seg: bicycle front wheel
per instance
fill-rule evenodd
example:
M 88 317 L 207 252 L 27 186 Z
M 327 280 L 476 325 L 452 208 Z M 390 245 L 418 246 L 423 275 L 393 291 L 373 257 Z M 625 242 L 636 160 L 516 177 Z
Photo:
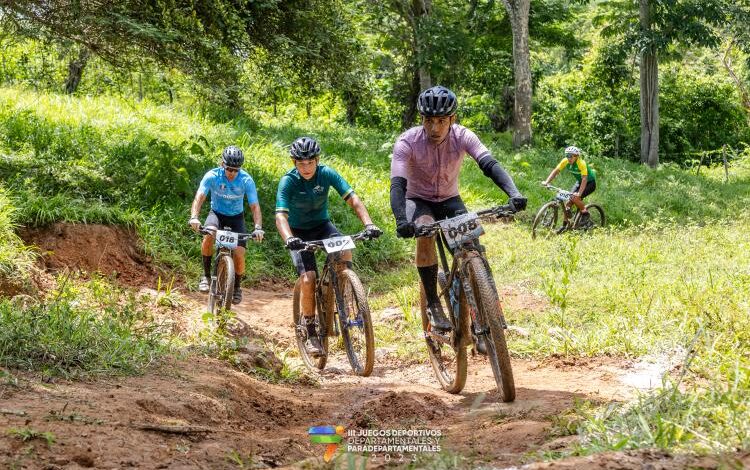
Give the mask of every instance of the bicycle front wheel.
M 363 285 L 355 272 L 349 269 L 343 269 L 338 276 L 339 289 L 343 302 L 343 311 L 339 311 L 339 323 L 343 341 L 349 362 L 355 374 L 361 376 L 370 376 L 374 366 L 374 336 L 369 306 Z
M 490 278 L 490 274 L 481 258 L 475 257 L 468 261 L 468 275 L 478 309 L 476 313 L 483 328 L 488 331 L 485 336 L 488 356 L 498 389 L 504 402 L 512 402 L 515 398 L 515 388 L 509 353 L 507 347 L 503 326 L 503 315 L 497 292 Z
M 532 226 L 532 237 L 534 240 L 537 236 L 546 237 L 555 234 L 562 225 L 562 218 L 559 213 L 559 203 L 556 201 L 550 201 L 541 207 L 534 218 Z
M 459 325 L 455 325 L 452 333 L 443 335 L 433 334 L 427 315 L 427 303 L 423 285 L 420 282 L 420 306 L 422 321 L 430 362 L 442 389 L 453 394 L 459 393 L 465 386 L 467 375 L 467 361 L 466 344 L 462 336 L 466 329 Z M 446 315 L 453 316 L 453 311 L 448 292 L 446 274 L 442 271 L 438 272 L 438 287 L 440 291 L 445 290 L 445 295 L 441 296 L 440 300 Z M 461 314 L 460 319 L 464 320 L 467 312 L 463 298 L 461 293 L 460 306 Z
M 232 257 L 227 254 L 219 254 L 216 265 L 216 275 L 212 282 L 209 294 L 208 303 L 208 310 L 216 319 L 221 309 L 230 310 L 234 286 L 235 271 Z
M 328 340 L 327 336 L 323 336 L 319 337 L 324 353 L 321 357 L 314 357 L 308 353 L 305 344 L 308 337 L 307 330 L 301 308 L 301 287 L 302 283 L 299 279 L 294 287 L 293 298 L 293 322 L 297 346 L 303 361 L 308 368 L 322 370 L 325 366 L 327 361 L 328 347 Z M 318 311 L 318 318 L 319 325 L 327 324 L 323 316 L 333 314 L 330 312 L 322 312 Z

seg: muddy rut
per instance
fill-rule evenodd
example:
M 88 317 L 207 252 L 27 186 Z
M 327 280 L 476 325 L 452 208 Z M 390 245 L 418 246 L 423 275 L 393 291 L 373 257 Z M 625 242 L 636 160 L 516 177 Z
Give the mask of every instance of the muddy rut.
M 55 441 L 48 444 L 42 436 L 25 440 L 4 434 L 0 436 L 0 467 L 31 468 L 265 468 L 284 467 L 323 468 L 323 446 L 310 444 L 307 429 L 314 425 L 341 425 L 347 428 L 429 428 L 443 431 L 442 447 L 475 463 L 501 468 L 527 464 L 537 452 L 566 448 L 573 438 L 556 436 L 552 431 L 552 418 L 571 408 L 577 398 L 606 402 L 631 398 L 637 391 L 623 379 L 633 372 L 633 365 L 618 359 L 587 359 L 513 360 L 518 399 L 512 404 L 499 403 L 490 367 L 485 358 L 470 358 L 467 388 L 459 396 L 441 392 L 427 362 L 403 362 L 378 343 L 375 370 L 370 378 L 353 377 L 343 355 L 331 359 L 330 364 L 310 385 L 272 384 L 238 371 L 217 360 L 192 357 L 158 364 L 145 376 L 80 382 L 54 381 L 46 384 L 34 376 L 20 374 L 0 385 L 0 429 L 24 429 L 51 433 Z M 245 332 L 261 339 L 279 355 L 294 348 L 290 323 L 291 295 L 281 292 L 245 290 L 245 302 L 235 310 Z M 639 454 L 633 458 L 637 466 L 626 466 L 622 456 L 605 454 L 574 468 L 640 468 L 643 461 L 662 462 L 666 456 Z M 203 308 L 201 295 L 189 294 L 192 314 L 185 322 L 197 326 Z M 674 460 L 667 459 L 662 468 L 673 468 Z M 375 459 L 367 466 L 378 467 L 384 463 Z

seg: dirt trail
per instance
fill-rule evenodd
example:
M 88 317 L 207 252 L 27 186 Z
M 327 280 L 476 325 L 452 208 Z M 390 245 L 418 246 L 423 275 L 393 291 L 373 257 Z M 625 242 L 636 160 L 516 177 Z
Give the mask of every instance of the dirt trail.
M 141 377 L 78 382 L 41 383 L 35 377 L 20 374 L 17 381 L 0 382 L 0 429 L 27 429 L 54 434 L 56 442 L 49 447 L 42 439 L 23 440 L 0 435 L 0 466 L 23 468 L 260 468 L 286 466 L 322 467 L 323 446 L 310 444 L 307 429 L 314 425 L 342 425 L 347 428 L 427 428 L 443 430 L 442 446 L 477 463 L 485 462 L 497 468 L 522 464 L 530 452 L 560 448 L 570 441 L 550 435 L 551 418 L 569 409 L 578 397 L 606 402 L 627 399 L 636 391 L 621 381 L 629 366 L 615 359 L 530 361 L 515 359 L 513 363 L 518 398 L 511 404 L 498 403 L 491 371 L 486 359 L 470 358 L 468 383 L 463 393 L 453 396 L 440 390 L 427 361 L 409 364 L 389 355 L 380 346 L 373 376 L 364 379 L 352 375 L 343 357 L 332 358 L 331 364 L 318 378 L 318 386 L 269 384 L 237 371 L 217 360 L 201 358 L 170 362 Z M 245 302 L 236 309 L 238 319 L 245 324 L 247 331 L 263 338 L 279 354 L 294 348 L 290 324 L 291 296 L 285 293 L 245 290 Z M 203 297 L 191 293 L 195 323 L 203 310 Z M 608 468 L 592 462 L 589 468 Z

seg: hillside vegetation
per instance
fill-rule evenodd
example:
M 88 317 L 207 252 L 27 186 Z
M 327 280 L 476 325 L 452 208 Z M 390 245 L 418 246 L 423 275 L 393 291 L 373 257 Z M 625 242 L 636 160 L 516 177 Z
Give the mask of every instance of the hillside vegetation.
M 544 307 L 520 307 L 507 311 L 510 322 L 529 331 L 529 336 L 511 336 L 510 349 L 516 356 L 570 356 L 677 357 L 686 376 L 654 395 L 626 407 L 600 410 L 585 406 L 576 411 L 571 429 L 585 436 L 578 452 L 648 446 L 724 451 L 750 444 L 748 401 L 750 394 L 749 330 L 750 253 L 750 157 L 733 159 L 726 182 L 723 167 L 695 169 L 666 164 L 655 170 L 604 155 L 584 155 L 598 171 L 598 190 L 592 198 L 605 206 L 609 227 L 584 236 L 573 234 L 547 240 L 531 240 L 529 222 L 537 208 L 553 194 L 538 186 L 561 156 L 559 150 L 511 151 L 503 133 L 483 137 L 529 199 L 529 210 L 509 225 L 489 225 L 484 240 L 498 284 L 542 298 Z M 358 248 L 355 260 L 379 307 L 396 305 L 408 312 L 418 302 L 416 272 L 411 266 L 413 242 L 396 239 L 388 200 L 390 153 L 396 133 L 351 128 L 320 120 L 262 119 L 240 118 L 222 123 L 178 107 L 106 97 L 72 98 L 11 88 L 0 89 L 0 244 L 0 275 L 9 282 L 28 277 L 33 255 L 14 234 L 17 226 L 44 226 L 57 221 L 130 225 L 136 229 L 153 259 L 194 283 L 199 267 L 198 238 L 187 228 L 190 201 L 204 172 L 216 165 L 220 149 L 231 142 L 241 146 L 247 154 L 247 169 L 257 182 L 267 235 L 266 241 L 248 249 L 249 284 L 262 279 L 292 279 L 292 266 L 273 225 L 276 182 L 291 166 L 285 146 L 299 135 L 313 135 L 322 143 L 324 162 L 339 170 L 360 195 L 386 236 Z M 102 366 L 92 350 L 84 368 L 118 368 L 127 373 L 139 370 L 162 350 L 162 334 L 132 337 L 122 332 L 148 316 L 136 309 L 116 322 L 91 323 L 91 337 L 108 337 L 114 329 L 136 359 L 114 358 L 116 363 Z M 50 357 L 46 354 L 16 347 L 58 333 L 35 330 L 34 325 L 20 321 L 8 303 L 0 304 L 0 325 L 16 325 L 4 333 L 3 366 L 23 367 L 22 357 Z M 468 158 L 461 176 L 462 195 L 471 209 L 504 202 L 505 198 Z M 405 354 L 418 354 L 422 347 L 415 319 L 409 336 L 384 328 L 377 336 L 397 342 Z M 347 233 L 360 230 L 359 221 L 337 195 L 331 194 L 332 219 Z M 36 313 L 76 324 L 77 310 L 64 301 Z M 39 362 L 31 368 L 53 367 L 70 374 L 70 365 Z M 565 187 L 572 182 L 564 174 L 556 182 Z M 49 341 L 61 348 L 66 340 Z

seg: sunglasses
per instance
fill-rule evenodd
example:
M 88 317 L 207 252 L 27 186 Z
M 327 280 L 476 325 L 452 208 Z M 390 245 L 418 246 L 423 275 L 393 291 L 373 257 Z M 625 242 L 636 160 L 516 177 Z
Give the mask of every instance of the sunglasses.
M 240 171 L 240 168 L 230 167 L 225 167 L 225 172 L 231 173 L 235 173 Z

